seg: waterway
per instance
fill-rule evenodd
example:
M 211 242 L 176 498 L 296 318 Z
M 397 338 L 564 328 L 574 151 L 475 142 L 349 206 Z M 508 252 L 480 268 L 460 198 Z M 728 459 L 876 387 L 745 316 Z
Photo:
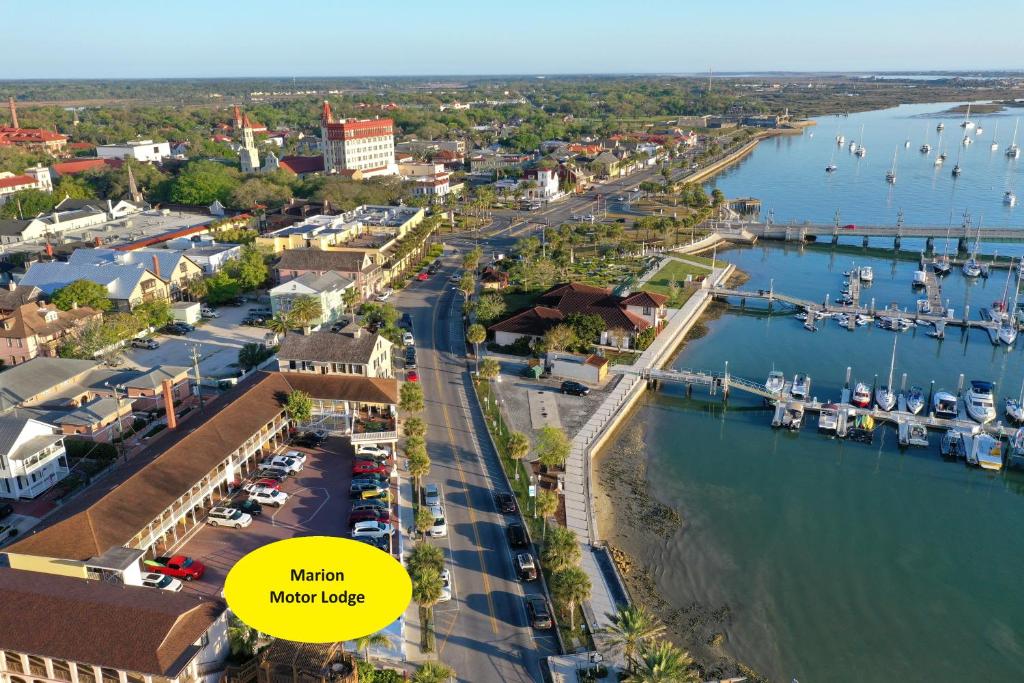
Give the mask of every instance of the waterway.
M 1005 156 L 1005 147 L 1010 143 L 1016 119 L 1024 114 L 1018 107 L 991 114 L 972 115 L 970 119 L 983 128 L 983 134 L 967 131 L 974 144 L 963 146 L 964 130 L 959 125 L 964 115 L 948 113 L 950 109 L 967 103 L 909 104 L 890 109 L 818 118 L 817 124 L 800 135 L 775 137 L 762 141 L 751 155 L 716 177 L 708 186 L 721 188 L 728 197 L 754 196 L 762 200 L 762 221 L 770 216 L 777 223 L 810 221 L 832 223 L 838 210 L 841 223 L 895 225 L 902 210 L 906 225 L 947 225 L 960 225 L 965 209 L 971 213 L 975 225 L 1024 226 L 1024 202 L 1012 208 L 1003 203 L 1004 192 L 1011 188 L 1024 198 L 1024 157 L 1012 159 Z M 944 122 L 941 147 L 949 157 L 940 167 L 933 164 L 941 145 L 936 125 Z M 861 159 L 848 150 L 852 139 L 864 144 L 868 153 Z M 896 153 L 896 183 L 888 184 L 884 178 Z M 963 173 L 956 179 L 951 175 L 958 158 Z M 918 150 L 925 141 L 934 148 L 927 156 Z M 836 135 L 841 133 L 847 140 L 842 148 L 836 144 Z M 830 161 L 839 168 L 833 173 L 824 172 Z M 1024 121 L 1017 140 L 1024 140 Z M 994 137 L 1000 149 L 990 150 Z
M 722 650 L 776 681 L 987 680 L 1020 680 L 1024 665 L 1024 598 L 1019 589 L 1024 561 L 1024 537 L 1015 527 L 1024 516 L 1024 474 L 1013 471 L 989 473 L 940 458 L 936 433 L 928 449 L 899 450 L 894 429 L 880 428 L 871 446 L 836 440 L 816 433 L 816 418 L 809 417 L 800 433 L 773 431 L 758 401 L 735 392 L 727 407 L 697 390 L 689 400 L 679 386 L 646 395 L 630 422 L 642 426 L 648 455 L 647 482 L 651 495 L 680 512 L 685 524 L 665 539 L 619 523 L 609 539 L 650 570 L 660 596 L 688 616 L 703 613 L 716 623 L 705 633 L 725 633 Z M 688 342 L 673 365 L 721 371 L 727 363 L 732 374 L 761 381 L 773 368 L 812 375 L 812 395 L 838 398 L 849 365 L 855 381 L 886 381 L 894 333 L 869 326 L 850 332 L 831 323 L 810 334 L 790 315 L 764 316 L 762 303 L 744 311 L 734 306 L 708 324 L 707 335 Z M 758 245 L 721 254 L 750 275 L 749 289 L 769 288 L 817 301 L 839 292 L 844 272 L 853 264 L 873 266 L 876 281 L 863 292 L 861 301 L 912 309 L 918 296 L 910 287 L 915 264 L 860 252 Z M 999 397 L 1019 394 L 1024 373 L 1024 340 L 1014 348 L 993 347 L 984 331 L 948 330 L 945 342 L 929 338 L 924 328 L 899 335 L 894 384 L 906 373 L 910 384 L 955 391 L 959 378 L 995 380 Z M 802 195 L 779 182 L 798 139 L 770 142 L 726 178 L 731 196 L 777 194 L 776 217 L 783 211 L 814 219 L 831 219 L 833 190 L 812 188 Z M 972 283 L 956 271 L 944 280 L 943 295 L 959 313 L 967 303 L 975 310 L 1003 297 L 1006 273 Z M 882 197 L 866 198 L 854 220 L 873 222 L 890 215 L 880 174 Z M 775 175 L 766 158 L 773 149 L 783 168 Z M 928 210 L 928 202 L 908 195 L 905 204 Z M 816 131 L 831 143 L 835 134 L 822 124 Z M 911 108 L 918 113 L 946 108 L 945 104 Z M 985 213 L 1002 211 L 998 194 Z M 1020 246 L 991 245 L 1003 254 Z M 950 116 L 946 128 L 961 131 Z

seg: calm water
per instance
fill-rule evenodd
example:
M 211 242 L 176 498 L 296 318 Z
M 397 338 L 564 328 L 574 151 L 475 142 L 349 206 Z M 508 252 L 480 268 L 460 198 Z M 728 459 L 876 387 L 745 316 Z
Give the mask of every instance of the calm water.
M 770 413 L 756 409 L 757 403 L 735 392 L 728 408 L 697 392 L 691 401 L 676 387 L 653 394 L 635 418 L 645 423 L 651 488 L 659 499 L 681 509 L 688 526 L 667 543 L 632 549 L 655 571 L 661 591 L 675 604 L 730 605 L 733 618 L 727 629 L 729 651 L 777 681 L 981 680 L 1006 681 L 1024 679 L 1024 600 L 1019 589 L 1024 563 L 1024 537 L 1015 526 L 1024 516 L 1024 473 L 992 474 L 940 459 L 935 434 L 931 448 L 899 451 L 894 430 L 880 429 L 871 446 L 819 436 L 813 416 L 798 435 L 770 429 Z M 720 370 L 727 360 L 732 374 L 762 381 L 771 368 L 811 374 L 816 397 L 838 397 L 847 365 L 864 382 L 887 375 L 894 334 L 870 326 L 851 333 L 830 323 L 814 335 L 789 315 L 765 316 L 735 309 L 711 323 L 706 337 L 689 343 L 675 366 Z M 914 264 L 856 254 L 771 246 L 732 251 L 724 255 L 752 276 L 747 288 L 769 287 L 813 300 L 838 293 L 845 271 L 853 263 L 873 266 L 876 277 L 861 299 L 913 309 L 917 297 L 910 286 Z M 1011 350 L 991 346 L 986 333 L 950 331 L 941 343 L 919 330 L 898 336 L 895 382 L 906 372 L 909 383 L 955 390 L 959 377 L 995 380 L 1000 397 L 1019 394 L 1024 373 L 1024 341 Z M 811 218 L 830 219 L 834 197 L 845 196 L 816 174 L 803 174 L 819 186 L 786 195 L 797 156 L 816 159 L 807 140 L 788 139 L 766 145 L 727 179 L 730 195 L 776 196 L 776 218 L 783 209 Z M 971 283 L 955 272 L 944 280 L 944 295 L 959 313 L 967 302 L 975 310 L 1003 297 L 1005 276 Z M 878 164 L 870 183 L 849 180 L 853 194 L 883 192 L 848 220 L 873 221 L 886 217 L 884 163 Z M 901 142 L 900 126 L 877 114 L 866 114 L 864 120 L 880 120 L 875 137 L 887 126 Z M 771 155 L 783 160 L 779 175 L 765 171 Z M 902 205 L 928 207 L 927 201 L 907 195 Z M 988 207 L 1003 215 L 998 192 Z M 820 125 L 817 131 L 831 143 L 835 133 Z M 915 186 L 924 194 L 934 192 L 925 181 Z M 921 113 L 946 106 L 903 108 Z M 960 130 L 949 116 L 946 129 Z
M 895 224 L 901 208 L 907 225 L 947 225 L 952 214 L 954 226 L 960 225 L 965 209 L 971 212 L 975 226 L 982 218 L 984 225 L 1024 227 L 1024 201 L 1012 209 L 1003 203 L 1003 192 L 1012 188 L 1024 199 L 1024 156 L 1013 161 L 1003 154 L 1012 137 L 1015 121 L 1024 111 L 1016 108 L 996 114 L 972 114 L 971 119 L 985 130 L 981 135 L 969 134 L 975 143 L 965 147 L 961 143 L 965 131 L 959 127 L 964 115 L 944 113 L 960 103 L 903 106 L 842 117 L 822 117 L 801 136 L 782 136 L 763 141 L 749 157 L 717 177 L 710 185 L 719 187 L 730 197 L 753 196 L 762 200 L 762 220 L 772 211 L 775 223 L 811 221 L 831 223 L 838 208 L 842 223 Z M 933 166 L 939 144 L 936 124 L 945 123 L 941 146 L 949 156 L 943 166 Z M 852 138 L 865 144 L 868 155 L 859 159 L 847 149 Z M 884 178 L 891 165 L 896 152 L 896 183 L 890 186 Z M 950 173 L 959 155 L 963 174 L 955 180 Z M 918 151 L 925 140 L 934 147 L 928 156 Z M 840 131 L 846 138 L 846 146 L 839 148 L 834 140 Z M 839 169 L 830 175 L 823 169 L 832 160 Z M 994 137 L 999 145 L 998 151 L 989 150 Z M 1017 141 L 1024 139 L 1024 121 Z M 909 138 L 910 149 L 903 146 Z

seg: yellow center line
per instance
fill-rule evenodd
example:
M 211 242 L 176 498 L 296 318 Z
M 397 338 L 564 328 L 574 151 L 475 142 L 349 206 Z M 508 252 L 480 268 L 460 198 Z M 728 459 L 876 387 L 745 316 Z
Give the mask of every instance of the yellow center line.
M 459 477 L 467 496 L 466 506 L 469 516 L 481 569 L 484 590 L 488 605 L 488 609 L 492 630 L 495 635 L 499 633 L 484 554 L 482 551 L 480 537 L 476 522 L 476 517 L 469 500 L 468 486 L 455 445 L 455 438 L 446 404 L 442 399 L 440 403 L 448 435 L 449 446 L 453 456 Z M 442 384 L 441 374 L 439 369 L 441 354 L 438 343 L 438 334 L 437 325 L 440 306 L 434 306 L 432 328 L 434 349 L 437 356 L 434 372 L 438 387 Z M 439 656 L 451 631 L 451 627 L 439 647 Z M 439 297 L 444 297 L 444 288 L 439 293 Z M 455 620 L 453 620 L 452 627 L 453 629 Z

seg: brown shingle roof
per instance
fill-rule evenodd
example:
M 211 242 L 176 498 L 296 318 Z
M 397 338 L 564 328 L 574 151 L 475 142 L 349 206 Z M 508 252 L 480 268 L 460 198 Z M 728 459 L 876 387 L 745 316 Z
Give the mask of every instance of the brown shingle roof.
M 198 417 L 182 421 L 179 429 L 134 458 L 118 472 L 101 480 L 46 519 L 28 535 L 6 549 L 11 552 L 80 561 L 101 555 L 109 549 L 128 545 L 134 536 L 172 504 L 219 463 L 283 410 L 283 400 L 293 390 L 302 390 L 317 398 L 398 404 L 398 385 L 397 380 L 333 375 L 307 375 L 299 373 L 257 373 L 252 381 L 244 383 L 225 395 Z
M 625 299 L 612 294 L 610 289 L 578 283 L 565 283 L 554 286 L 539 296 L 535 307 L 517 313 L 489 327 L 489 331 L 501 331 L 539 336 L 544 334 L 547 330 L 573 313 L 598 316 L 603 319 L 607 330 L 619 328 L 636 332 L 650 327 L 650 323 L 642 317 L 625 310 Z
M 283 251 L 276 268 L 280 271 L 292 270 L 297 271 L 310 271 L 325 272 L 329 271 L 348 272 L 359 272 L 371 266 L 364 266 L 367 257 L 365 252 L 354 252 L 324 251 L 316 249 L 291 249 Z
M 668 297 L 661 294 L 644 291 L 637 291 L 624 298 L 621 303 L 628 306 L 653 307 L 661 307 L 668 301 Z
M 488 330 L 494 332 L 500 331 L 528 335 L 541 336 L 548 330 L 564 320 L 564 317 L 559 309 L 538 306 L 522 311 L 511 316 L 490 326 Z
M 357 338 L 354 332 L 346 328 L 340 332 L 318 331 L 307 335 L 289 334 L 282 341 L 277 355 L 282 361 L 295 360 L 360 364 L 368 364 L 375 346 L 382 338 L 377 334 L 362 330 Z M 390 345 L 388 341 L 383 341 Z
M 224 603 L 184 593 L 175 593 L 147 587 L 126 586 L 100 581 L 11 569 L 0 569 L 0 599 L 8 608 L 0 611 L 0 649 L 79 662 L 133 672 L 175 678 L 200 649 L 194 645 L 226 609 Z

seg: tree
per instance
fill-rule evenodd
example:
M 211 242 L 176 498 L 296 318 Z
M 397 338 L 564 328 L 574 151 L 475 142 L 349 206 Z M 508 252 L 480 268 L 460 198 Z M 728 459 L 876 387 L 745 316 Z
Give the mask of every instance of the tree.
M 628 342 L 630 335 L 628 331 L 621 327 L 613 327 L 608 334 L 608 341 L 620 351 Z
M 375 325 L 380 328 L 386 328 L 394 326 L 400 315 L 398 311 L 393 305 L 386 303 L 366 302 L 360 307 L 359 312 L 363 326 L 371 326 Z
M 342 292 L 342 300 L 346 311 L 352 310 L 359 300 L 360 296 L 359 290 L 354 287 L 349 287 Z
M 241 183 L 241 174 L 237 170 L 215 161 L 200 160 L 190 162 L 182 171 L 173 182 L 170 189 L 170 201 L 177 203 L 204 206 L 218 200 L 225 205 L 230 205 L 232 193 Z
M 426 425 L 423 419 L 419 417 L 411 417 L 405 420 L 404 429 L 406 436 L 417 436 L 421 437 L 425 435 L 426 429 Z
M 612 624 L 607 629 L 610 644 L 616 647 L 621 647 L 627 664 L 628 671 L 632 672 L 636 671 L 636 657 L 642 646 L 649 644 L 664 633 L 665 627 L 642 605 L 631 605 L 620 608 L 617 612 L 606 614 Z
M 418 543 L 413 548 L 409 555 L 407 562 L 407 569 L 411 576 L 417 572 L 424 568 L 432 568 L 439 572 L 444 568 L 444 553 L 439 547 L 424 543 Z
M 598 342 L 601 334 L 606 328 L 606 324 L 604 320 L 601 316 L 594 314 L 571 313 L 566 318 L 566 323 L 573 331 L 580 344 L 589 346 Z
M 321 301 L 319 298 L 311 296 L 299 296 L 291 301 L 290 316 L 306 330 L 315 322 L 319 321 L 323 315 L 323 311 Z
M 515 479 L 519 480 L 519 472 L 520 468 L 518 464 L 529 452 L 530 444 L 528 437 L 522 432 L 515 431 L 510 433 L 506 442 L 506 449 L 509 457 L 516 461 L 515 472 Z
M 228 275 L 236 281 L 243 291 L 259 288 L 268 279 L 269 271 L 263 253 L 253 245 L 247 245 L 242 248 L 239 258 L 228 261 L 223 269 Z
M 477 364 L 477 370 L 479 370 L 479 344 L 486 340 L 486 329 L 480 323 L 475 323 L 470 325 L 466 333 L 466 340 L 474 345 L 474 354 Z
M 714 207 L 718 207 L 722 205 L 725 201 L 725 196 L 722 190 L 718 188 L 714 188 L 712 192 L 712 204 Z
M 92 320 L 73 333 L 65 336 L 58 349 L 58 355 L 63 358 L 74 358 L 88 360 L 94 359 L 101 351 L 110 347 L 123 338 L 119 335 L 121 326 L 114 320 Z M 112 360 L 118 354 L 115 350 L 106 360 Z
M 636 337 L 636 348 L 641 351 L 646 350 L 653 342 L 657 335 L 656 328 L 650 327 L 639 332 Z
M 285 404 L 285 409 L 291 421 L 297 424 L 307 422 L 312 418 L 312 400 L 309 394 L 299 390 L 295 390 L 290 393 L 287 398 Z
M 578 339 L 571 327 L 565 324 L 559 324 L 552 327 L 546 331 L 541 340 L 541 348 L 545 351 L 563 351 L 574 346 L 577 343 Z
M 49 213 L 55 205 L 55 198 L 51 193 L 35 189 L 18 191 L 8 198 L 5 204 L 0 207 L 0 218 L 16 219 L 21 218 L 32 218 L 41 213 Z
M 547 518 L 554 514 L 558 508 L 558 497 L 555 492 L 547 489 L 538 489 L 535 502 L 537 514 L 545 521 L 542 528 L 542 540 L 546 539 Z
M 488 293 L 480 296 L 476 303 L 476 309 L 477 318 L 485 323 L 488 323 L 497 319 L 506 312 L 506 305 L 503 297 L 498 294 Z
M 413 478 L 416 485 L 417 492 L 422 478 L 428 475 L 431 467 L 431 460 L 426 450 L 424 441 L 422 437 L 409 437 L 406 443 L 405 450 L 407 461 L 408 471 Z
M 403 382 L 400 389 L 399 408 L 403 413 L 415 414 L 421 412 L 424 408 L 424 396 L 422 386 L 417 382 Z
M 573 566 L 560 569 L 552 574 L 551 581 L 551 590 L 553 598 L 562 605 L 564 610 L 568 612 L 570 620 L 570 628 L 574 630 L 575 608 L 590 597 L 592 586 L 591 582 L 585 571 L 579 567 Z
M 382 632 L 376 632 L 355 639 L 355 643 L 356 649 L 364 651 L 364 660 L 370 662 L 370 656 L 369 649 L 372 647 L 389 647 L 393 644 L 390 636 Z
M 541 464 L 548 468 L 561 467 L 568 457 L 571 445 L 569 439 L 561 428 L 548 425 L 538 430 L 535 446 L 535 451 Z
M 658 641 L 651 644 L 644 644 L 640 650 L 635 673 L 629 675 L 627 680 L 633 683 L 697 683 L 701 680 L 693 667 L 693 661 L 689 654 L 680 650 L 671 643 L 664 641 Z
M 670 305 L 677 305 L 681 291 L 681 289 L 674 275 L 670 280 L 667 286 L 667 292 Z
M 102 285 L 88 280 L 80 279 L 72 282 L 64 287 L 54 291 L 51 297 L 51 302 L 60 309 L 66 311 L 72 309 L 75 305 L 88 307 L 103 311 L 109 310 L 112 306 L 107 289 Z
M 545 540 L 542 553 L 542 559 L 552 572 L 569 567 L 577 566 L 580 561 L 581 553 L 578 539 L 572 531 L 564 527 L 553 526 L 551 538 Z
M 496 358 L 486 357 L 480 367 L 479 376 L 487 380 L 494 380 L 500 373 L 500 363 Z
M 266 322 L 267 328 L 276 335 L 282 336 L 286 336 L 287 332 L 293 327 L 294 323 L 290 312 L 280 311 Z
M 422 567 L 412 573 L 412 598 L 423 607 L 431 609 L 440 599 L 443 588 L 440 571 L 433 567 Z
M 173 318 L 170 302 L 163 299 L 149 301 L 139 305 L 133 310 L 133 314 L 140 328 L 151 327 L 159 328 L 171 322 Z
M 416 508 L 415 519 L 415 528 L 421 535 L 425 535 L 431 528 L 434 522 L 434 516 L 429 508 L 421 505 Z
M 442 663 L 435 661 L 427 661 L 420 665 L 416 672 L 413 674 L 411 679 L 412 683 L 445 683 L 456 675 L 454 670 L 450 667 Z
M 270 351 L 260 343 L 253 342 L 247 343 L 238 351 L 238 364 L 242 369 L 247 371 L 254 368 L 265 360 L 271 355 Z
M 259 635 L 257 631 L 243 622 L 232 614 L 229 618 L 227 633 L 230 648 L 232 655 L 241 660 L 246 660 L 251 659 L 254 655 Z
M 238 297 L 242 293 L 242 288 L 238 281 L 229 274 L 226 269 L 222 269 L 205 279 L 207 294 L 207 300 L 213 304 L 219 304 L 228 302 Z
M 472 249 L 463 255 L 462 263 L 464 270 L 475 271 L 478 266 L 483 255 L 482 249 L 478 246 L 477 246 Z
M 234 189 L 230 196 L 230 205 L 242 209 L 251 209 L 263 207 L 268 208 L 277 208 L 289 201 L 292 195 L 290 188 L 276 184 L 260 178 L 250 178 Z
M 466 269 L 460 278 L 458 288 L 467 298 L 474 292 L 476 284 L 476 279 L 472 271 Z

